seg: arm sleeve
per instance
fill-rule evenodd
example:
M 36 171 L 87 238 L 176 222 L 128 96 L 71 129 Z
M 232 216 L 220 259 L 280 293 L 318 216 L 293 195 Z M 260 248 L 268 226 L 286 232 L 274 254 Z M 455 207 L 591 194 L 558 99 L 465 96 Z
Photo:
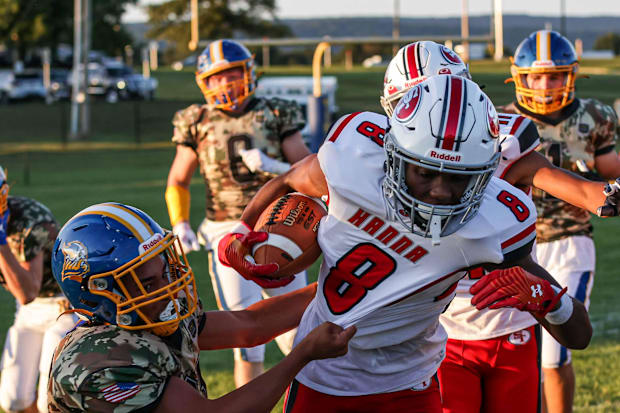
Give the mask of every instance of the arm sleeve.
M 614 110 L 609 106 L 597 101 L 593 101 L 589 104 L 593 106 L 591 113 L 595 122 L 594 129 L 592 136 L 592 144 L 594 148 L 595 157 L 609 152 L 614 149 L 618 138 L 618 119 Z
M 279 137 L 281 141 L 304 128 L 306 122 L 300 106 L 296 102 L 279 99 L 273 99 L 270 104 L 275 114 L 277 114 L 279 121 Z
M 53 223 L 41 223 L 34 226 L 27 234 L 23 241 L 23 257 L 24 261 L 30 261 L 40 253 L 46 245 L 53 244 L 55 237 L 52 236 Z
M 142 411 L 152 411 L 157 405 L 165 389 L 168 379 L 167 375 L 162 376 L 152 371 L 136 365 L 122 367 L 111 367 L 93 372 L 83 380 L 78 391 L 82 398 L 82 405 L 85 411 L 114 411 L 121 408 L 125 411 L 132 411 L 138 409 Z
M 200 105 L 194 104 L 185 109 L 179 111 L 175 113 L 172 123 L 174 127 L 172 140 L 175 144 L 188 146 L 196 150 L 197 146 L 196 133 L 197 125 L 203 114 L 203 109 Z

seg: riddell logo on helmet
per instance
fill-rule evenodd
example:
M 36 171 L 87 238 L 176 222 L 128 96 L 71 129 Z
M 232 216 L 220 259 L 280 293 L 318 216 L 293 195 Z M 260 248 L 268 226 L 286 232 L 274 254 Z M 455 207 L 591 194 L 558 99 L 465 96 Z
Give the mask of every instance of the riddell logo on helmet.
M 555 63 L 551 60 L 537 60 L 532 63 L 532 67 L 551 67 L 555 66 Z
M 421 76 L 414 79 L 406 81 L 405 84 L 405 88 L 410 88 L 422 82 L 427 79 L 427 76 Z
M 453 155 L 453 154 L 437 152 L 433 150 L 431 150 L 429 155 L 430 157 L 442 160 L 453 162 L 460 162 L 461 158 L 461 155 Z
M 155 233 L 152 237 L 140 244 L 139 249 L 139 253 L 147 252 L 149 250 L 154 247 L 157 243 L 163 239 L 162 235 L 158 233 Z

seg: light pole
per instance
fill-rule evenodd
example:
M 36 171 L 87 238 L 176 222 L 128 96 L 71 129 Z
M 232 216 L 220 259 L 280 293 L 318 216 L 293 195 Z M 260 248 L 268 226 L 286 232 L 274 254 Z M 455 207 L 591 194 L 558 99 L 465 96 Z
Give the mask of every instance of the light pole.
M 394 0 L 394 8 L 393 25 L 392 36 L 394 39 L 398 39 L 400 37 L 399 22 L 400 7 L 399 6 L 400 3 L 399 0 Z M 392 55 L 395 56 L 399 48 L 399 44 L 395 43 L 392 48 Z
M 87 136 L 89 130 L 88 117 L 88 97 L 87 93 L 88 65 L 88 59 L 90 44 L 90 0 L 74 0 L 74 33 L 72 95 L 70 131 L 70 137 L 73 141 Z
M 495 42 L 494 61 L 501 61 L 503 57 L 503 33 L 502 0 L 494 0 L 494 34 Z
M 561 11 L 560 9 L 561 17 L 560 24 L 561 30 L 561 34 L 566 37 L 567 36 L 566 27 L 566 15 L 565 0 L 560 0 L 560 5 Z

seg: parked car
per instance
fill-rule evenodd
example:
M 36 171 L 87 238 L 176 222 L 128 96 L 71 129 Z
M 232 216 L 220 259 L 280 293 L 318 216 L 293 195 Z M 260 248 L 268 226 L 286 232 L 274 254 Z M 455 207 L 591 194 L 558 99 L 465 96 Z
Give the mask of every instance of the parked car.
M 113 103 L 119 100 L 123 100 L 135 98 L 149 100 L 153 98 L 158 84 L 157 80 L 153 78 L 146 78 L 140 74 L 135 74 L 130 67 L 119 62 L 108 62 L 104 65 L 97 63 L 88 63 L 88 86 L 87 90 L 90 95 L 103 97 L 107 101 Z M 73 84 L 73 71 L 69 76 L 69 84 Z
M 135 98 L 150 100 L 154 98 L 155 91 L 158 85 L 157 80 L 151 77 L 147 78 L 140 74 L 134 73 L 130 67 L 123 64 L 105 66 L 107 73 L 113 84 L 115 84 L 120 97 L 124 99 Z
M 19 73 L 14 73 L 13 78 L 8 91 L 8 96 L 9 100 L 41 99 L 44 100 L 48 98 L 47 90 L 44 85 L 42 73 L 40 70 L 26 70 Z
M 9 101 L 9 94 L 12 84 L 14 77 L 12 71 L 8 70 L 2 70 L 0 73 L 0 104 L 7 104 Z

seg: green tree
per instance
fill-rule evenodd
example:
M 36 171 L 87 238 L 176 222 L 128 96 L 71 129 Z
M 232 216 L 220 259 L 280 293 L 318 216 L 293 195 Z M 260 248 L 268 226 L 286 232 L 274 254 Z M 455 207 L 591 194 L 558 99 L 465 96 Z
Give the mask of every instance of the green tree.
M 290 36 L 291 32 L 289 28 L 278 21 L 275 16 L 275 0 L 198 0 L 199 26 L 199 39 L 207 39 L 230 38 L 241 36 L 246 37 L 255 37 L 260 36 L 277 37 Z M 188 44 L 190 39 L 190 0 L 170 0 L 160 4 L 148 6 L 149 23 L 153 26 L 146 35 L 150 38 L 169 41 L 176 46 L 172 49 L 171 58 L 176 58 L 189 54 Z
M 20 56 L 24 57 L 26 51 L 33 47 L 52 47 L 61 42 L 68 42 L 71 38 L 72 16 L 72 2 L 68 1 L 58 2 L 51 0 L 0 0 L 0 43 L 11 49 L 17 50 Z
M 0 0 L 0 43 L 18 51 L 20 58 L 24 58 L 26 51 L 39 47 L 49 47 L 54 51 L 59 43 L 73 44 L 73 0 Z M 120 18 L 124 11 L 125 5 L 129 3 L 136 3 L 138 0 L 91 0 L 92 14 L 92 23 L 91 30 L 92 40 L 91 44 L 92 49 L 104 50 L 109 53 L 116 54 L 131 40 L 130 36 L 124 31 L 120 23 Z
M 130 34 L 124 30 L 121 21 L 121 17 L 127 4 L 135 4 L 138 0 L 91 0 L 92 12 L 92 27 L 91 50 L 101 50 L 110 55 L 115 56 L 121 56 L 125 45 L 132 45 L 133 40 Z
M 597 38 L 595 41 L 593 48 L 596 50 L 613 50 L 615 55 L 620 55 L 620 34 L 610 32 L 606 34 Z

